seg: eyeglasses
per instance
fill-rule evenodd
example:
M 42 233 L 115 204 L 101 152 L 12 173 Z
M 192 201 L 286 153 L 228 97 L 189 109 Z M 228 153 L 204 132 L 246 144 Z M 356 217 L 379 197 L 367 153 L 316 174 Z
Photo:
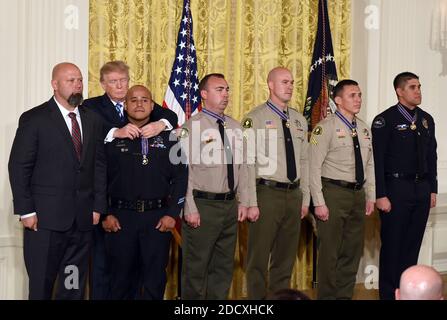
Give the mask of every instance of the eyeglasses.
M 129 79 L 127 78 L 123 78 L 119 79 L 115 79 L 109 80 L 106 82 L 110 85 L 113 85 L 114 86 L 118 84 L 119 83 L 123 85 L 127 85 L 129 81 Z

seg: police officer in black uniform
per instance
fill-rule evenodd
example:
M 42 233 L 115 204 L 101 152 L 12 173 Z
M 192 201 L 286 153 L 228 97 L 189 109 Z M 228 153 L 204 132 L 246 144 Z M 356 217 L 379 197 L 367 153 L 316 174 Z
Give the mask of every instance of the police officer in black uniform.
M 183 206 L 187 183 L 187 167 L 183 164 L 176 164 L 169 157 L 171 148 L 176 142 L 176 138 L 172 139 L 169 132 L 163 131 L 153 138 L 115 139 L 106 145 L 108 172 L 108 216 L 103 222 L 103 226 L 107 233 L 105 240 L 106 248 L 111 268 L 111 299 L 135 299 L 135 291 L 133 286 L 140 271 L 143 281 L 142 299 L 163 299 L 166 281 L 165 269 L 168 262 L 171 235 L 169 231 L 175 227 L 175 219 Z M 126 98 L 126 109 L 129 122 L 140 128 L 148 123 L 153 104 L 149 90 L 143 86 L 138 85 L 129 89 Z
M 418 76 L 409 72 L 403 72 L 396 76 L 393 83 L 398 99 L 398 104 L 391 107 L 375 117 L 372 127 L 376 182 L 376 206 L 380 210 L 381 224 L 381 239 L 379 289 L 381 299 L 394 299 L 394 291 L 399 285 L 400 274 L 411 265 L 416 265 L 430 209 L 436 205 L 437 183 L 437 158 L 434 120 L 429 114 L 417 106 L 421 103 L 421 87 Z

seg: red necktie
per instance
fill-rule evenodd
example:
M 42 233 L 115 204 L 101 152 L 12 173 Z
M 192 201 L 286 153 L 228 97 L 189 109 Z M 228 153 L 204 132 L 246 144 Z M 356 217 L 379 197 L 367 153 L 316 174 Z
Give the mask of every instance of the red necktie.
M 72 139 L 76 153 L 78 159 L 80 162 L 82 149 L 81 135 L 80 128 L 76 118 L 76 114 L 74 112 L 70 112 L 69 115 L 70 119 L 71 117 L 72 127 Z

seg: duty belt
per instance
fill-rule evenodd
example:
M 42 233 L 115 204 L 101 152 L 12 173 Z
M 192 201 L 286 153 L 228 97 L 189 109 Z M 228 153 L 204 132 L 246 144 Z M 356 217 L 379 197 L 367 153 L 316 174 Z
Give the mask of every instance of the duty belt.
M 140 213 L 162 208 L 167 206 L 168 203 L 167 198 L 161 199 L 150 199 L 128 200 L 117 198 L 110 197 L 108 200 L 108 206 L 117 209 L 121 209 L 132 210 Z
M 363 186 L 365 181 L 361 183 L 353 182 L 349 182 L 342 180 L 337 180 L 324 177 L 322 177 L 321 180 L 327 182 L 343 187 L 348 189 L 355 190 L 353 191 L 361 190 Z
M 231 200 L 235 199 L 235 192 L 219 193 L 217 193 L 207 192 L 193 189 L 193 195 L 195 198 L 211 200 Z
M 299 180 L 295 182 L 291 183 L 287 183 L 279 182 L 273 180 L 269 180 L 261 178 L 257 180 L 257 184 L 272 187 L 284 189 L 293 190 L 299 187 L 300 183 L 300 181 Z
M 400 179 L 409 180 L 413 180 L 414 182 L 418 182 L 426 179 L 427 175 L 425 174 L 417 174 L 399 173 L 388 173 L 384 175 L 388 178 Z

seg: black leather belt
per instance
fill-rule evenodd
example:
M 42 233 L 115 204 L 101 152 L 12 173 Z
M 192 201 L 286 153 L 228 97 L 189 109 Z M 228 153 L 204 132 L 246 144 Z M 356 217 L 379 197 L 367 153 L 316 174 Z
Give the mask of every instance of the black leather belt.
M 261 178 L 257 180 L 257 184 L 272 187 L 284 189 L 293 190 L 299 187 L 300 183 L 300 181 L 299 180 L 295 182 L 291 183 L 286 183 L 269 180 Z
M 364 181 L 363 183 L 349 182 L 342 180 L 337 180 L 324 177 L 321 177 L 322 181 L 328 182 L 342 187 L 356 191 L 361 190 L 364 184 Z
M 387 173 L 384 175 L 388 178 L 401 179 L 408 180 L 412 180 L 416 182 L 418 182 L 426 179 L 428 175 L 424 174 L 416 174 L 398 173 Z
M 123 199 L 115 198 L 110 197 L 108 202 L 109 206 L 116 209 L 120 209 L 133 210 L 140 213 L 162 208 L 167 206 L 168 202 L 166 198 L 164 199 L 143 199 L 131 201 Z
M 211 200 L 231 200 L 235 199 L 235 192 L 221 193 L 217 193 L 207 192 L 193 189 L 193 195 L 195 198 Z

